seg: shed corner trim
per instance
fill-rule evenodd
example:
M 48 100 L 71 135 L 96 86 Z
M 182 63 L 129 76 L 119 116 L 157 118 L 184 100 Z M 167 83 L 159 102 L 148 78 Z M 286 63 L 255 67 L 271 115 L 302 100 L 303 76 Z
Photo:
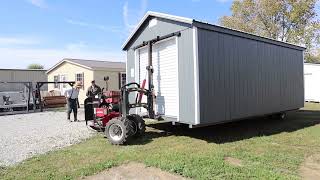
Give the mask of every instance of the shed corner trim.
M 195 105 L 195 125 L 200 124 L 200 112 L 199 87 L 199 73 L 198 56 L 198 30 L 196 26 L 193 26 L 193 53 L 194 71 L 194 91 L 195 97 L 194 95 Z

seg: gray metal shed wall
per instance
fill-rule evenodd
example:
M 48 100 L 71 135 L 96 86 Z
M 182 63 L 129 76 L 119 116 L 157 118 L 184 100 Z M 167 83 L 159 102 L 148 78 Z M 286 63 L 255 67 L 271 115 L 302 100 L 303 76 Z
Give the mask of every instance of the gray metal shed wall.
M 34 82 L 34 88 L 35 86 L 35 82 L 40 81 L 47 81 L 47 76 L 45 72 L 46 71 L 39 71 L 21 70 L 0 70 L 0 81 L 3 82 L 3 81 L 8 82 L 17 82 L 21 81 L 26 82 Z M 1 84 L 0 82 L 0 91 L 19 91 L 23 90 L 25 86 L 21 84 Z M 47 90 L 47 86 L 45 84 L 42 88 L 42 90 Z
M 200 124 L 217 123 L 254 116 L 268 114 L 283 111 L 297 109 L 303 106 L 304 102 L 303 73 L 303 51 L 279 46 L 269 43 L 244 38 L 204 29 L 198 28 L 198 47 L 199 69 L 200 116 Z
M 143 24 L 141 29 L 137 32 L 134 38 L 127 51 L 127 82 L 134 82 L 135 78 L 131 76 L 131 68 L 135 68 L 135 54 L 132 48 L 138 45 L 142 44 L 143 41 L 147 41 L 157 37 L 169 34 L 174 32 L 181 31 L 181 35 L 178 39 L 178 47 L 179 55 L 178 53 L 179 60 L 178 64 L 179 74 L 179 107 L 180 121 L 186 123 L 194 124 L 194 103 L 194 88 L 193 65 L 193 33 L 191 25 L 160 18 L 159 17 L 157 25 L 151 28 L 148 28 L 148 20 Z M 131 101 L 134 101 L 135 97 L 131 96 Z

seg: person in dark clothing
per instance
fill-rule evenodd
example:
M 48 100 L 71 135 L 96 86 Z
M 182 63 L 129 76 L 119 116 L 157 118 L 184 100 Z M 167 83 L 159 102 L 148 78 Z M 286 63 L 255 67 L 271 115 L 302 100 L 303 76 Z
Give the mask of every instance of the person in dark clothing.
M 80 108 L 78 99 L 80 88 L 82 87 L 82 83 L 81 82 L 77 82 L 75 86 L 70 89 L 65 91 L 65 96 L 67 99 L 67 118 L 70 122 L 70 116 L 73 110 L 74 116 L 74 120 L 75 122 L 78 121 L 77 116 L 78 108 Z
M 94 98 L 95 96 L 101 93 L 101 88 L 97 85 L 95 84 L 95 80 L 93 80 L 92 82 L 91 80 L 91 85 L 88 89 L 86 95 L 88 97 Z

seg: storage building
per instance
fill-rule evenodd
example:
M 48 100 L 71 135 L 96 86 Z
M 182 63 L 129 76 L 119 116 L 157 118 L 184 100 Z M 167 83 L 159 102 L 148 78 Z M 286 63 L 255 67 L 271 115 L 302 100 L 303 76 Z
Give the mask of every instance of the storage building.
M 320 64 L 305 63 L 304 66 L 304 73 L 305 97 L 305 101 L 312 102 L 320 102 Z
M 189 124 L 190 126 L 216 124 L 251 117 L 277 113 L 301 108 L 304 104 L 303 55 L 304 48 L 298 46 L 210 24 L 188 18 L 153 12 L 148 12 L 139 23 L 122 47 L 127 53 L 127 82 L 141 82 L 146 78 L 148 61 L 148 47 L 145 42 L 153 40 L 152 46 L 153 80 L 156 99 L 155 112 L 170 121 Z M 141 114 L 145 113 L 142 108 L 137 108 L 135 112 Z
M 47 81 L 47 79 L 46 70 L 28 69 L 0 69 L 0 82 L 33 82 L 33 87 L 35 87 L 35 83 L 39 81 Z M 4 92 L 13 91 L 13 92 L 20 91 L 24 91 L 25 85 L 17 83 L 18 84 L 12 83 L 8 84 L 6 83 L 0 83 L 0 92 Z M 48 86 L 44 86 L 43 89 L 46 90 Z

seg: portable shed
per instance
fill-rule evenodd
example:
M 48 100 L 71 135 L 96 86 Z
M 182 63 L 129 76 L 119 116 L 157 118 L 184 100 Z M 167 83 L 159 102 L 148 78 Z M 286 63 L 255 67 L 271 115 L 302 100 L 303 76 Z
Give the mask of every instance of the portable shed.
M 306 63 L 304 64 L 304 68 L 305 94 L 305 101 L 312 102 L 320 102 L 320 83 L 319 85 L 320 79 L 320 64 Z
M 141 83 L 147 76 L 148 59 L 152 56 L 153 72 L 153 81 L 156 99 L 155 104 L 155 113 L 173 122 L 187 123 L 191 126 L 198 125 L 205 125 L 221 123 L 250 117 L 277 113 L 301 108 L 304 104 L 303 57 L 303 52 L 305 48 L 298 46 L 214 25 L 188 18 L 153 12 L 148 12 L 142 19 L 122 47 L 127 53 L 127 82 L 136 82 Z M 133 113 L 144 114 L 144 109 L 138 108 Z M 146 42 L 152 40 L 152 48 L 150 52 Z

